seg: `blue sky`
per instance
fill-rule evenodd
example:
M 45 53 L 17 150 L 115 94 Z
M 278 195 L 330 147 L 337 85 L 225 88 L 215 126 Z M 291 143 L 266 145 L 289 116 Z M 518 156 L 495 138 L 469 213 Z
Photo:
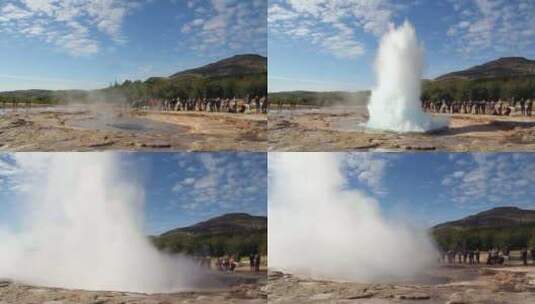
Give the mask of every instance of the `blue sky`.
M 445 221 L 457 219 L 498 206 L 516 206 L 535 210 L 535 154 L 528 153 L 340 153 L 344 158 L 343 171 L 348 179 L 348 187 L 357 189 L 376 199 L 384 213 L 390 216 L 409 218 L 414 224 L 426 227 Z M 147 233 L 159 233 L 177 227 L 189 225 L 222 214 L 232 212 L 245 212 L 257 215 L 267 215 L 267 158 L 265 153 L 117 153 L 122 171 L 130 181 L 140 184 L 145 194 L 145 205 L 144 210 Z M 24 182 L 28 176 L 38 176 L 32 169 L 38 161 L 40 170 L 46 170 L 42 157 L 62 157 L 60 153 L 0 153 L 0 225 L 17 225 L 21 215 L 19 205 L 22 195 L 27 189 Z
M 156 234 L 178 227 L 187 226 L 212 217 L 232 212 L 244 212 L 255 215 L 267 215 L 267 157 L 265 153 L 118 153 L 116 158 L 121 160 L 120 167 L 127 180 L 140 185 L 145 193 L 145 203 L 144 208 L 145 226 L 148 234 Z M 37 154 L 28 153 L 0 154 L 0 226 L 6 225 L 16 227 L 21 223 L 20 204 L 24 197 L 24 192 L 28 191 L 27 182 L 29 176 L 39 176 L 34 169 L 46 170 L 46 157 L 62 157 L 61 153 Z
M 458 153 L 344 153 L 343 171 L 348 179 L 348 187 L 358 189 L 379 201 L 382 211 L 389 216 L 407 218 L 415 225 L 427 227 L 446 221 L 457 219 L 499 206 L 515 206 L 528 209 L 535 209 L 535 155 L 531 153 L 484 153 L 480 154 Z
M 406 19 L 414 25 L 425 50 L 426 67 L 424 77 L 433 78 L 447 72 L 463 69 L 505 56 L 522 56 L 535 59 L 535 2 L 531 0 L 443 0 L 437 1 L 409 0 L 405 1 L 383 0 L 370 1 L 366 0 L 269 0 L 268 16 L 269 88 L 271 92 L 290 90 L 347 90 L 354 91 L 371 88 L 374 82 L 373 63 L 379 38 L 391 24 L 399 25 Z
M 151 76 L 167 76 L 181 70 L 198 66 L 238 54 L 248 53 L 267 54 L 267 0 L 83 0 L 1 0 L 0 8 L 0 91 L 32 88 L 49 89 L 90 89 L 103 87 L 116 80 L 133 79 L 144 79 Z

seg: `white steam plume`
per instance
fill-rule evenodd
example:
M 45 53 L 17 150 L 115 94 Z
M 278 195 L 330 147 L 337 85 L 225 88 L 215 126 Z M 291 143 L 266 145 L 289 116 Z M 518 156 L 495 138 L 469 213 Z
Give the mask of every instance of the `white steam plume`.
M 414 27 L 407 20 L 399 28 L 392 27 L 381 39 L 375 66 L 377 77 L 377 85 L 372 91 L 368 107 L 369 115 L 369 120 L 367 124 L 369 128 L 401 132 L 424 132 L 434 129 L 442 128 L 448 126 L 448 122 L 445 118 L 440 119 L 434 118 L 422 110 L 420 98 L 421 92 L 421 84 L 423 65 L 423 49 L 418 42 Z
M 109 290 L 153 293 L 178 291 L 192 288 L 202 275 L 197 265 L 185 257 L 167 255 L 160 252 L 152 245 L 143 231 L 142 222 L 143 191 L 119 168 L 119 158 L 113 153 L 75 153 L 31 154 L 19 153 L 14 155 L 18 168 L 18 181 L 26 190 L 21 207 L 24 211 L 23 223 L 17 232 L 0 229 L 0 277 L 34 285 L 89 290 Z
M 412 279 L 436 261 L 436 253 L 432 242 L 426 232 L 410 228 L 402 223 L 387 220 L 381 215 L 377 201 L 355 190 L 348 190 L 346 180 L 340 168 L 343 154 L 333 153 L 269 153 L 269 160 L 269 241 L 268 253 L 270 268 L 313 278 L 369 282 L 387 280 Z

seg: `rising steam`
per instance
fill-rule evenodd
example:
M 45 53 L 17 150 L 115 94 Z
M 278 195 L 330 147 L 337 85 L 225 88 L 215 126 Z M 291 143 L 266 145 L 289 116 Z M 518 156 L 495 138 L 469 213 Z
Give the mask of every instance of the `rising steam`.
M 155 249 L 143 232 L 142 215 L 143 193 L 138 185 L 119 168 L 119 158 L 109 153 L 56 153 L 51 154 L 14 154 L 23 176 L 31 176 L 18 181 L 26 189 L 21 208 L 23 215 L 21 228 L 15 232 L 0 229 L 0 278 L 7 278 L 27 284 L 78 289 L 127 291 L 152 293 L 177 291 L 191 288 L 201 276 L 201 272 L 194 263 L 185 257 L 172 256 L 161 253 Z
M 371 281 L 403 279 L 411 278 L 429 266 L 436 258 L 434 246 L 425 232 L 413 229 L 401 223 L 389 221 L 382 216 L 377 202 L 358 191 L 347 189 L 347 183 L 340 169 L 342 154 L 332 153 L 269 153 L 269 245 L 268 250 L 270 268 L 315 278 L 340 280 Z
M 420 99 L 423 64 L 423 49 L 418 42 L 414 27 L 406 20 L 401 27 L 392 28 L 382 37 L 375 65 L 377 76 L 377 85 L 372 91 L 368 107 L 369 113 L 369 120 L 367 124 L 368 128 L 387 130 L 398 132 L 424 132 L 434 129 L 446 127 L 449 123 L 444 119 L 437 119 L 423 112 Z

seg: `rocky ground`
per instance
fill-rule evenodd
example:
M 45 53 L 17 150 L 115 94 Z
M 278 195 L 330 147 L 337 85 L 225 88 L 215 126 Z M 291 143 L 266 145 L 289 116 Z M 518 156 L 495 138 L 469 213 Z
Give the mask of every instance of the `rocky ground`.
M 0 150 L 11 151 L 88 151 L 111 150 L 206 151 L 224 151 L 228 150 L 249 151 L 265 151 L 267 147 L 267 120 L 265 115 L 248 114 L 184 112 L 126 111 L 118 109 L 97 111 L 84 107 L 52 108 L 0 112 Z
M 535 266 L 525 267 L 509 267 L 493 268 L 485 266 L 476 266 L 459 265 L 455 266 L 443 266 L 427 275 L 427 279 L 414 282 L 398 283 L 370 284 L 313 280 L 300 278 L 291 275 L 278 272 L 270 272 L 267 287 L 269 303 L 346 303 L 387 304 L 393 303 L 450 304 L 522 304 L 535 303 Z
M 258 274 L 253 281 L 250 276 L 245 280 L 233 278 L 233 282 L 230 286 L 223 288 L 213 288 L 209 289 L 167 294 L 146 294 L 125 292 L 72 290 L 57 288 L 53 288 L 37 287 L 5 281 L 0 281 L 0 304 L 120 304 L 160 304 L 197 303 L 201 304 L 238 303 L 252 304 L 261 303 L 267 303 L 267 296 L 265 292 L 266 274 Z M 234 276 L 242 276 L 245 274 L 231 274 Z
M 456 114 L 450 117 L 450 128 L 425 134 L 384 132 L 369 130 L 362 126 L 368 119 L 366 106 L 346 108 L 326 108 L 287 110 L 280 111 L 274 110 L 269 114 L 268 130 L 269 134 L 269 149 L 273 151 L 356 151 L 380 150 L 395 151 L 417 151 L 432 150 L 457 152 L 472 151 L 535 151 L 535 117 L 526 118 L 517 116 L 503 117 L 484 115 L 479 116 Z

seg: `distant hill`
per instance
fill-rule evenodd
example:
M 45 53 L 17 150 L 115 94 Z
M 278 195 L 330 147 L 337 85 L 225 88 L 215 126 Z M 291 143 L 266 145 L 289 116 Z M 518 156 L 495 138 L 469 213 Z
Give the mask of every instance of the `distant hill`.
M 175 78 L 185 76 L 218 77 L 240 76 L 267 73 L 267 58 L 259 55 L 251 54 L 246 54 L 244 55 L 238 55 L 209 64 L 198 68 L 187 70 L 174 74 L 169 78 Z
M 469 68 L 465 70 L 453 72 L 437 77 L 435 80 L 439 81 L 456 79 L 469 80 L 492 78 L 515 77 L 522 76 L 535 75 L 535 60 L 531 60 L 523 57 L 505 57 Z
M 240 233 L 246 231 L 262 231 L 267 229 L 267 218 L 260 216 L 254 216 L 244 213 L 230 213 L 232 214 L 227 214 L 204 221 L 191 226 L 175 229 L 164 233 L 160 236 L 170 236 L 177 233 L 204 234 L 233 233 Z
M 158 236 L 152 237 L 154 244 L 160 249 L 169 251 L 175 253 L 184 253 L 193 255 L 212 256 L 218 256 L 226 254 L 237 254 L 244 256 L 254 253 L 259 252 L 263 254 L 267 254 L 267 217 L 259 216 L 254 216 L 243 213 L 232 213 L 217 217 L 186 227 L 178 228 L 164 233 Z
M 0 102 L 5 101 L 10 102 L 14 101 L 19 102 L 31 101 L 41 103 L 55 104 L 74 101 L 75 102 L 126 102 L 130 103 L 151 98 L 172 99 L 179 97 L 183 99 L 188 98 L 201 98 L 222 97 L 226 98 L 252 96 L 256 95 L 264 97 L 267 93 L 267 58 L 259 55 L 251 54 L 235 56 L 197 68 L 176 73 L 169 77 L 154 76 L 143 81 L 139 80 L 125 80 L 122 84 L 116 83 L 106 88 L 89 91 L 74 90 L 68 91 L 28 90 L 9 92 L 0 92 Z
M 267 92 L 267 58 L 259 55 L 247 54 L 238 55 L 196 68 L 179 72 L 167 77 L 152 77 L 143 82 L 137 81 L 126 81 L 122 84 L 103 90 L 106 93 L 118 92 L 126 95 L 126 99 L 130 102 L 148 97 L 154 97 L 163 99 L 210 98 L 220 97 L 227 98 L 251 96 L 265 96 Z
M 434 230 L 449 229 L 460 229 L 483 228 L 493 228 L 508 227 L 527 224 L 535 224 L 535 210 L 526 210 L 515 207 L 500 207 L 492 209 L 455 221 L 453 221 L 437 225 L 433 227 Z
M 531 99 L 535 98 L 535 61 L 521 57 L 505 57 L 460 71 L 453 72 L 438 77 L 434 80 L 423 80 L 422 100 L 438 102 L 444 101 L 458 101 L 509 100 Z
M 474 248 L 506 247 L 519 248 L 528 244 L 535 245 L 535 210 L 528 210 L 515 207 L 498 207 L 463 218 L 459 220 L 443 223 L 432 227 L 431 231 L 440 246 L 444 248 L 454 248 L 467 246 Z
M 269 96 L 273 104 L 280 102 L 285 103 L 295 103 L 300 105 L 321 106 L 326 106 L 350 104 L 367 104 L 370 95 L 370 91 L 351 92 L 337 91 L 324 92 L 306 91 L 289 91 L 287 92 L 281 92 L 269 93 Z
M 24 90 L 10 91 L 0 92 L 0 102 L 4 101 L 9 102 L 15 101 L 20 102 L 30 101 L 37 104 L 55 104 L 63 102 L 68 102 L 74 100 L 86 99 L 88 91 L 76 90 L 57 90 L 59 91 L 31 89 L 33 90 Z

